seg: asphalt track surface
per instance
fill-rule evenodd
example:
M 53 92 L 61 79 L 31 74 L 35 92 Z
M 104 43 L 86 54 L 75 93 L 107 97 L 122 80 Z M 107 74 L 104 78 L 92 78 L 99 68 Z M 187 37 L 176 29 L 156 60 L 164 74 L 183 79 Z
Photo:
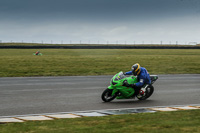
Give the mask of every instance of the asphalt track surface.
M 200 74 L 190 74 L 186 75 L 158 75 L 159 79 L 154 83 L 155 90 L 153 95 L 148 99 L 144 101 L 140 101 L 136 99 L 116 100 L 109 103 L 105 103 L 101 100 L 101 96 L 102 92 L 106 89 L 109 84 L 110 80 L 113 76 L 74 76 L 52 77 L 24 77 L 4 78 L 0 78 L 0 116 L 8 116 L 19 115 L 36 114 L 77 111 L 96 110 L 108 109 L 129 108 L 143 107 L 160 106 L 182 105 L 191 104 L 200 104 Z

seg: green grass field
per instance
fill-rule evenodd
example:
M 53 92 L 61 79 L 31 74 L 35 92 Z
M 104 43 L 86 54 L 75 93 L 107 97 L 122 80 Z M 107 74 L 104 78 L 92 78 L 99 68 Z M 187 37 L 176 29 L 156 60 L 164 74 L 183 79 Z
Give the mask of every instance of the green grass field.
M 143 66 L 146 67 L 150 74 L 200 74 L 200 50 L 192 50 L 188 49 L 182 50 L 178 49 L 174 50 L 164 49 L 132 49 L 128 50 L 122 49 L 71 49 L 40 49 L 44 56 L 35 56 L 32 54 L 38 50 L 34 49 L 0 49 L 0 77 L 39 76 L 57 76 L 80 75 L 113 75 L 120 71 L 129 71 L 131 67 L 134 63 L 139 63 Z M 88 117 L 72 119 L 61 119 L 50 121 L 39 121 L 19 123 L 0 124 L 0 133 L 44 133 L 52 133 L 56 132 L 71 133 L 113 133 L 120 132 L 126 133 L 131 132 L 144 133 L 142 132 L 155 133 L 182 133 L 187 132 L 191 133 L 200 132 L 200 110 L 193 110 L 189 111 L 165 112 L 134 114 L 100 117 Z
M 49 43 L 29 43 L 23 42 L 25 43 L 21 42 L 0 42 L 0 46 L 140 46 L 138 47 L 143 46 L 162 46 L 160 47 L 166 46 L 181 47 L 199 47 L 200 45 L 200 44 L 195 45 L 191 45 L 179 44 L 180 45 L 172 44 L 141 44 L 143 45 L 139 44 L 126 44 L 128 45 L 124 44 L 89 44 L 85 43 L 87 44 L 82 43 L 80 44 L 81 43 L 73 44 L 62 44 L 58 43 L 58 44 L 53 43 L 55 44 Z
M 43 53 L 43 56 L 35 56 L 32 54 L 38 50 L 32 49 L 0 49 L 0 77 L 27 76 L 60 76 L 83 75 L 113 75 L 120 71 L 129 71 L 134 63 L 138 63 L 149 71 L 150 74 L 191 74 L 200 73 L 200 50 L 188 49 L 184 50 L 176 49 L 128 49 L 41 49 L 40 52 Z
M 58 133 L 114 133 L 135 133 L 133 132 L 142 133 L 200 133 L 200 110 L 190 110 L 188 111 L 166 112 L 147 113 L 137 114 L 116 115 L 100 117 L 89 117 L 66 119 L 60 119 L 49 121 L 32 121 L 21 123 L 0 124 L 0 133 Z

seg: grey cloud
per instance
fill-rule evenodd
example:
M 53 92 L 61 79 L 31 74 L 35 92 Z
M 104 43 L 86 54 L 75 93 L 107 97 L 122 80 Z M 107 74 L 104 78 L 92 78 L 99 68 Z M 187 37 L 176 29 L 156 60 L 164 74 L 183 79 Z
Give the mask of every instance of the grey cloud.
M 29 41 L 34 40 L 44 40 L 48 41 L 52 39 L 56 41 L 65 40 L 63 41 L 69 42 L 70 40 L 78 42 L 81 40 L 88 42 L 88 40 L 95 42 L 100 41 L 105 42 L 109 40 L 114 42 L 119 41 L 124 42 L 143 41 L 164 40 L 166 41 L 180 39 L 178 40 L 188 41 L 193 40 L 200 41 L 197 37 L 200 35 L 199 31 L 196 31 L 200 26 L 197 22 L 200 22 L 200 10 L 199 12 L 200 1 L 196 0 L 0 0 L 0 40 L 25 40 Z
M 16 18 L 21 19 L 49 19 L 47 20 L 56 19 L 73 19 L 82 20 L 87 19 L 107 20 L 117 20 L 122 19 L 129 20 L 151 18 L 167 17 L 174 16 L 187 15 L 193 13 L 198 12 L 198 9 L 196 5 L 200 4 L 198 1 L 194 0 L 193 1 L 187 0 L 150 0 L 152 1 L 146 0 L 55 0 L 2 0 L 0 3 L 0 11 L 2 16 L 3 14 L 5 18 L 16 19 Z

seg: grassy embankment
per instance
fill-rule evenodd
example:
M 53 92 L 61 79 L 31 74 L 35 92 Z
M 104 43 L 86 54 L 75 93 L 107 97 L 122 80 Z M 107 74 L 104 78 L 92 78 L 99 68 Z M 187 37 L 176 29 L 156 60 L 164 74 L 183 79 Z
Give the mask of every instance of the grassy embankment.
M 83 49 L 44 49 L 40 50 L 43 54 L 43 56 L 35 56 L 32 54 L 38 50 L 32 49 L 0 49 L 0 77 L 26 76 L 59 76 L 82 75 L 112 75 L 120 71 L 129 71 L 133 64 L 138 62 L 142 66 L 146 67 L 150 74 L 189 74 L 200 73 L 200 49 L 195 50 L 195 49 L 190 50 L 188 49 L 184 50 L 176 49 L 129 49 L 90 49 L 91 50 Z
M 112 75 L 119 71 L 129 71 L 132 64 L 137 62 L 146 67 L 151 74 L 171 74 L 194 73 L 200 73 L 200 50 L 133 50 L 117 50 L 113 49 L 107 50 L 85 50 L 49 49 L 44 49 L 40 51 L 45 55 L 41 56 L 34 56 L 31 54 L 38 50 L 2 49 L 0 51 L 0 77 L 21 76 L 47 76 L 70 75 L 105 75 L 110 74 Z M 28 132 L 79 132 L 84 133 L 93 132 L 97 133 L 98 132 L 138 132 L 159 133 L 166 132 L 164 133 L 191 132 L 200 132 L 200 110 L 192 110 L 190 111 L 168 112 L 159 112 L 151 114 L 147 113 L 141 114 L 132 114 L 115 116 L 97 117 L 88 117 L 72 119 L 61 119 L 50 121 L 38 121 L 32 122 L 4 124 L 0 125 L 0 133 Z
M 141 133 L 145 133 L 143 132 L 150 133 L 200 133 L 200 110 L 192 110 L 188 111 L 167 112 L 147 113 L 137 114 L 117 115 L 101 117 L 87 117 L 71 119 L 59 119 L 51 121 L 36 121 L 21 123 L 13 123 L 0 125 L 0 133 L 24 133 L 22 132 L 31 133 L 53 133 L 57 132 L 62 133 L 114 133 L 118 132 L 123 133 L 135 133 L 133 132 Z
M 181 47 L 199 47 L 200 45 L 200 44 L 195 45 L 191 45 L 179 44 L 178 45 L 174 44 L 92 44 L 82 43 L 80 44 L 81 43 L 74 44 L 76 43 L 70 44 L 65 44 L 57 43 L 59 44 L 52 43 L 54 44 L 50 43 L 29 43 L 23 42 L 25 43 L 19 42 L 10 42 L 4 43 L 6 42 L 0 42 L 0 46 L 159 46 L 161 47 L 166 46 Z

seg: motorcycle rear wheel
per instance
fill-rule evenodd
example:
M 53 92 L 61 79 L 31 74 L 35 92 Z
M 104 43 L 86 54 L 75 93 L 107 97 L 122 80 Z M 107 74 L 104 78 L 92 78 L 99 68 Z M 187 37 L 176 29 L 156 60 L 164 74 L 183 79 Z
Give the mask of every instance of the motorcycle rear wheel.
M 150 87 L 149 85 L 146 91 L 146 95 L 142 96 L 143 97 L 138 97 L 138 94 L 136 97 L 140 100 L 145 100 L 150 97 L 153 93 L 154 92 L 154 88 L 151 84 Z
M 112 97 L 112 92 L 114 91 L 110 89 L 106 89 L 106 91 L 105 89 L 101 96 L 102 100 L 105 102 L 109 102 L 113 100 L 117 97 L 117 93 L 115 93 Z

